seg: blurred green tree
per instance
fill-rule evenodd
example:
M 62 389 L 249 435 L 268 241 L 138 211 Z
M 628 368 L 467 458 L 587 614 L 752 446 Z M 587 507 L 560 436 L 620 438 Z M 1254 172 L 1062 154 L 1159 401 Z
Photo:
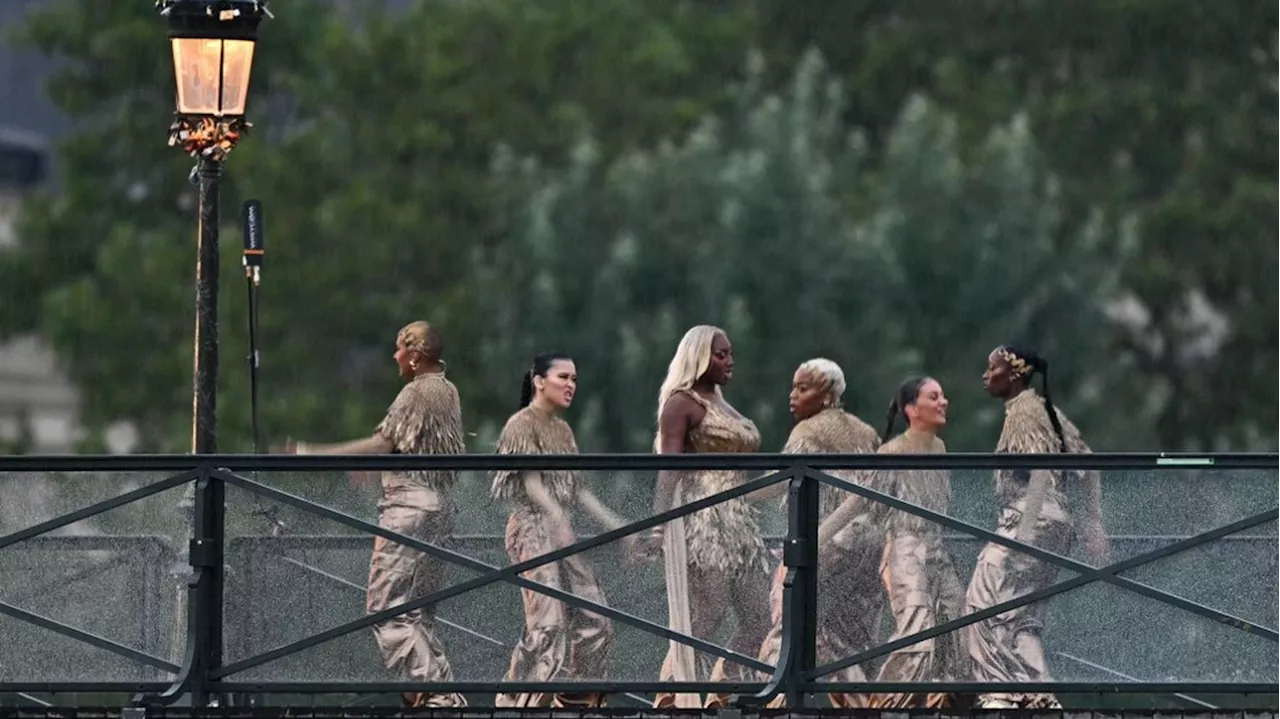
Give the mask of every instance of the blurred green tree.
M 870 173 L 863 136 L 846 132 L 841 119 L 849 97 L 816 54 L 809 54 L 783 94 L 766 91 L 758 58 L 735 95 L 734 111 L 703 123 L 680 141 L 606 160 L 589 138 L 580 142 L 567 169 L 549 169 L 505 154 L 496 165 L 493 187 L 507 199 L 505 239 L 485 259 L 484 310 L 476 319 L 487 323 L 483 385 L 500 387 L 513 410 L 519 378 L 534 353 L 555 348 L 575 354 L 580 375 L 580 442 L 588 448 L 645 451 L 651 444 L 656 392 L 679 337 L 691 324 L 714 323 L 724 327 L 734 342 L 740 366 L 727 396 L 762 427 L 766 447 L 779 447 L 789 426 L 785 401 L 793 368 L 809 357 L 825 355 L 841 363 L 849 375 L 847 406 L 877 425 L 897 382 L 908 372 L 931 372 L 953 393 L 955 427 L 946 434 L 957 449 L 986 450 L 995 442 L 1001 408 L 982 398 L 978 380 L 990 349 L 1001 341 L 1023 340 L 1072 357 L 1059 399 L 1104 444 L 1111 421 L 1099 407 L 1120 368 L 1106 361 L 1107 336 L 1098 330 L 1106 303 L 1117 292 L 1117 263 L 1099 216 L 1062 249 L 1056 242 L 1063 224 L 1059 186 L 1046 169 L 1024 116 L 1000 125 L 976 148 L 964 147 L 955 117 L 922 98 L 912 98 L 889 133 L 881 171 Z M 858 193 L 869 212 L 851 219 L 841 200 Z
M 649 142 L 701 116 L 724 95 L 724 78 L 704 70 L 726 52 L 741 65 L 736 15 L 723 16 L 688 1 L 560 3 L 423 1 L 399 10 L 368 3 L 354 24 L 330 3 L 307 0 L 283 5 L 263 27 L 250 111 L 258 129 L 229 159 L 223 197 L 224 246 L 221 305 L 220 447 L 228 451 L 248 448 L 244 291 L 239 288 L 237 212 L 240 198 L 263 199 L 270 252 L 262 289 L 263 427 L 276 442 L 287 434 L 329 439 L 370 430 L 396 391 L 390 356 L 395 331 L 404 322 L 423 316 L 443 326 L 458 383 L 474 387 L 469 357 L 486 338 L 476 332 L 472 260 L 493 238 L 487 227 L 490 199 L 485 183 L 493 147 L 500 140 L 527 154 L 561 153 L 576 136 L 591 128 L 607 149 Z M 175 241 L 195 234 L 193 190 L 183 182 L 191 161 L 164 145 L 164 134 L 172 104 L 172 72 L 162 23 L 146 3 L 106 4 L 89 0 L 58 0 L 34 13 L 26 37 L 61 64 L 49 88 L 53 98 L 79 125 L 59 149 L 57 194 L 34 198 L 23 210 L 20 248 L 0 256 L 0 283 L 11 291 L 0 313 L 0 334 L 38 330 L 49 339 L 84 396 L 84 419 L 92 430 L 122 418 L 137 423 L 143 450 L 183 450 L 189 441 L 193 243 Z M 482 392 L 463 390 L 467 418 L 491 415 Z
M 1123 267 L 1124 300 L 1112 308 L 1112 320 L 1097 327 L 1111 338 L 1112 361 L 1131 368 L 1130 380 L 1114 396 L 1143 436 L 1130 436 L 1126 447 L 1192 450 L 1276 448 L 1277 444 L 1277 250 L 1276 199 L 1278 10 L 1276 4 L 1232 1 L 1207 3 L 1190 0 L 1083 0 L 1071 3 L 1031 2 L 902 3 L 882 0 L 854 3 L 796 3 L 783 0 L 753 0 L 755 40 L 778 72 L 811 46 L 819 48 L 851 90 L 847 121 L 866 130 L 871 152 L 882 152 L 894 119 L 908 96 L 922 91 L 956 115 L 960 133 L 976 146 L 994 124 L 1023 111 L 1055 175 L 1060 178 L 1064 220 L 1058 241 L 1064 248 L 1101 210 L 1133 231 L 1104 241 L 1137 243 Z
M 1110 318 L 1095 318 L 1094 334 L 1109 342 L 1105 365 L 1127 371 L 1129 381 L 1111 391 L 1111 402 L 1127 407 L 1126 448 L 1274 447 L 1276 422 L 1275 177 L 1267 160 L 1276 146 L 1275 7 L 1237 3 L 1085 1 L 1066 13 L 1057 4 L 976 2 L 942 8 L 886 2 L 803 4 L 758 0 L 727 6 L 686 0 L 555 2 L 421 0 L 401 10 L 297 0 L 264 27 L 251 109 L 259 131 L 232 156 L 223 202 L 228 227 L 223 296 L 222 446 L 242 450 L 248 439 L 243 311 L 232 219 L 240 199 L 254 195 L 265 201 L 272 252 L 263 291 L 264 425 L 269 435 L 334 437 L 368 430 L 396 388 L 386 357 L 393 331 L 408 317 L 427 316 L 445 328 L 470 425 L 499 421 L 510 408 L 510 381 L 480 370 L 497 350 L 480 307 L 516 285 L 492 285 L 511 225 L 511 188 L 492 189 L 488 172 L 496 143 L 547 168 L 584 163 L 569 150 L 581 137 L 598 181 L 620 153 L 679 137 L 709 112 L 731 117 L 743 53 L 758 44 L 767 61 L 753 82 L 763 93 L 785 87 L 806 46 L 820 47 L 847 95 L 836 135 L 858 127 L 858 179 L 835 183 L 833 215 L 870 221 L 881 209 L 880 172 L 907 100 L 921 92 L 950 116 L 959 162 L 979 163 L 993 128 L 1023 116 L 1054 178 L 1054 243 L 1069 261 L 1081 236 L 1123 260 Z M 173 241 L 194 232 L 194 192 L 180 181 L 190 163 L 162 143 L 164 119 L 172 104 L 171 73 L 160 22 L 147 5 L 55 0 L 34 15 L 27 37 L 62 64 L 49 92 L 79 125 L 60 148 L 58 194 L 33 199 L 23 212 L 20 249 L 0 255 L 0 283 L 11 289 L 0 311 L 0 335 L 38 330 L 50 339 L 85 398 L 84 418 L 95 430 L 118 418 L 135 421 L 145 450 L 184 448 L 188 440 L 192 245 Z M 1053 354 L 1064 381 L 1096 372 L 1067 350 Z M 650 277 L 666 277 L 654 240 L 635 248 Z M 780 212 L 766 221 L 791 233 L 798 208 L 753 196 Z M 1033 329 L 1006 328 L 1052 344 L 1056 324 L 1037 320 Z M 789 339 L 790 326 L 755 317 L 752 331 Z M 681 285 L 656 278 L 673 307 L 687 307 Z M 824 351 L 832 333 L 821 332 L 793 344 Z M 636 435 L 606 435 L 610 446 L 639 447 Z M 715 127 L 726 143 L 739 132 L 727 119 Z M 539 344 L 509 338 L 513 354 Z M 1079 390 L 1094 397 L 1105 382 L 1088 382 Z M 859 309 L 859 325 L 880 323 Z

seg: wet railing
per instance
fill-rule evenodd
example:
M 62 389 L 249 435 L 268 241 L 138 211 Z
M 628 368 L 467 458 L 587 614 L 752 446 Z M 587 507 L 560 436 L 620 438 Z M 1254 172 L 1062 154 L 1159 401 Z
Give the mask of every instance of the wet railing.
M 1273 703 L 1277 688 L 1277 455 L 1158 456 L 1154 455 L 758 455 L 645 456 L 641 455 L 404 457 L 164 456 L 0 458 L 0 626 L 0 703 L 65 703 L 87 695 L 141 705 L 273 703 L 283 695 L 312 695 L 336 704 L 396 702 L 401 692 L 461 692 L 475 705 L 490 704 L 495 693 L 604 692 L 612 705 L 645 704 L 662 692 L 731 694 L 745 706 L 784 697 L 789 706 L 825 706 L 827 693 L 920 692 L 971 695 L 995 691 L 1056 693 L 1065 705 L 1101 694 L 1159 695 L 1162 706 L 1217 708 L 1255 694 Z M 981 546 L 991 542 L 1057 571 L 1032 591 L 894 639 L 887 601 L 869 624 L 876 638 L 838 659 L 820 659 L 815 647 L 826 604 L 884 592 L 876 561 L 845 586 L 824 581 L 816 544 L 818 504 L 823 485 L 940 525 L 961 584 L 968 584 Z M 778 564 L 785 564 L 781 649 L 776 666 L 730 638 L 734 619 L 698 638 L 669 630 L 662 561 L 637 556 L 622 544 L 669 521 L 744 500 L 752 503 L 771 546 L 772 567 L 747 569 L 724 600 L 766 603 Z M 1103 520 L 1111 541 L 1110 559 L 1096 564 L 1080 548 L 1055 553 L 993 532 L 1000 507 L 991 480 L 995 468 L 1096 471 L 1103 477 Z M 946 681 L 876 682 L 878 668 L 890 653 L 945 636 L 963 636 L 973 627 L 1024 606 L 1042 606 L 1044 650 L 1053 681 L 1004 685 L 958 677 Z M 573 545 L 512 563 L 500 539 L 509 508 L 488 499 L 489 474 L 498 469 L 571 469 L 630 524 L 597 534 L 583 521 Z M 510 653 L 521 637 L 525 619 L 518 590 L 528 590 L 609 620 L 614 638 L 608 659 L 586 678 L 506 682 Z M 455 469 L 453 538 L 433 543 L 377 526 L 375 486 L 353 486 L 348 476 L 395 469 Z M 435 626 L 452 666 L 454 681 L 431 685 L 401 681 L 383 666 L 371 633 L 372 625 L 423 607 L 436 607 Z M 372 536 L 422 552 L 440 562 L 421 597 L 373 615 L 364 609 Z M 950 469 L 952 505 L 943 515 L 831 475 L 840 470 L 918 471 Z M 751 480 L 656 516 L 648 510 L 659 469 L 736 469 Z M 671 641 L 741 668 L 733 681 L 662 682 L 657 673 Z M 536 581 L 537 570 L 574 555 L 593 567 L 604 601 L 589 600 L 563 586 Z M 850 666 L 862 666 L 868 681 L 833 681 Z M 195 509 L 183 510 L 181 496 L 189 483 L 195 484 Z M 780 498 L 754 501 L 772 488 Z

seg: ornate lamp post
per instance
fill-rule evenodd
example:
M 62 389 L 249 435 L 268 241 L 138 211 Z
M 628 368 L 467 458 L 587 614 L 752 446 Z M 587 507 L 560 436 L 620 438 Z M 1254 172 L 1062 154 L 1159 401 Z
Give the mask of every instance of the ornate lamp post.
M 217 303 L 218 299 L 219 185 L 222 163 L 251 125 L 244 118 L 258 25 L 269 14 L 262 0 L 157 0 L 156 6 L 167 21 L 176 81 L 177 107 L 170 133 L 170 146 L 178 145 L 198 160 L 192 176 L 199 188 L 199 214 L 193 418 L 193 453 L 216 453 L 216 402 L 218 350 Z
M 174 121 L 170 129 L 170 146 L 178 145 L 197 160 L 191 179 L 199 188 L 199 209 L 192 447 L 195 454 L 209 454 L 217 452 L 216 411 L 218 361 L 219 181 L 223 162 L 250 125 L 244 118 L 258 26 L 264 16 L 270 17 L 263 0 L 156 0 L 156 7 L 167 20 L 178 96 Z M 224 484 L 203 476 L 194 487 L 194 535 L 190 543 L 188 561 L 195 574 L 188 580 L 185 600 L 178 600 L 188 639 L 188 663 L 163 698 L 170 701 L 183 692 L 189 692 L 194 706 L 220 703 L 208 674 L 222 664 Z

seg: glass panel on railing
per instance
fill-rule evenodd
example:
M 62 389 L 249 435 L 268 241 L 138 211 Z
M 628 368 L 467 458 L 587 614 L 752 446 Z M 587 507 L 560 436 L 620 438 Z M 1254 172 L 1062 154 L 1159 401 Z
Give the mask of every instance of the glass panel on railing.
M 179 506 L 184 488 L 180 485 L 8 545 L 0 551 L 0 599 L 25 617 L 57 623 L 71 633 L 82 632 L 172 664 L 178 664 L 185 644 L 185 628 L 181 623 L 187 572 L 185 557 L 190 515 Z M 170 671 L 138 661 L 121 652 L 114 653 L 14 616 L 0 617 L 0 682 L 103 681 L 168 681 Z M 144 489 L 170 476 L 166 473 L 48 472 L 0 472 L 0 538 L 136 490 Z

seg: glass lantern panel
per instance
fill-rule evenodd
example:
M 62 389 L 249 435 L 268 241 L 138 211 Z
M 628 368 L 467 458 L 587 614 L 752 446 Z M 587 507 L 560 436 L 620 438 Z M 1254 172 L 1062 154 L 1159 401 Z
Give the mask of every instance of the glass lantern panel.
M 175 38 L 171 41 L 177 87 L 177 111 L 182 114 L 201 115 L 243 115 L 245 111 L 255 42 L 248 40 L 229 40 L 198 38 Z
M 246 104 L 252 66 L 252 62 L 255 42 L 248 40 L 223 40 L 224 51 L 222 71 L 223 84 L 221 103 L 221 113 L 228 115 L 245 115 Z
M 191 38 L 173 38 L 171 42 L 177 88 L 177 111 L 183 114 L 217 114 L 219 109 L 219 80 L 222 50 L 222 41 L 215 39 Z

